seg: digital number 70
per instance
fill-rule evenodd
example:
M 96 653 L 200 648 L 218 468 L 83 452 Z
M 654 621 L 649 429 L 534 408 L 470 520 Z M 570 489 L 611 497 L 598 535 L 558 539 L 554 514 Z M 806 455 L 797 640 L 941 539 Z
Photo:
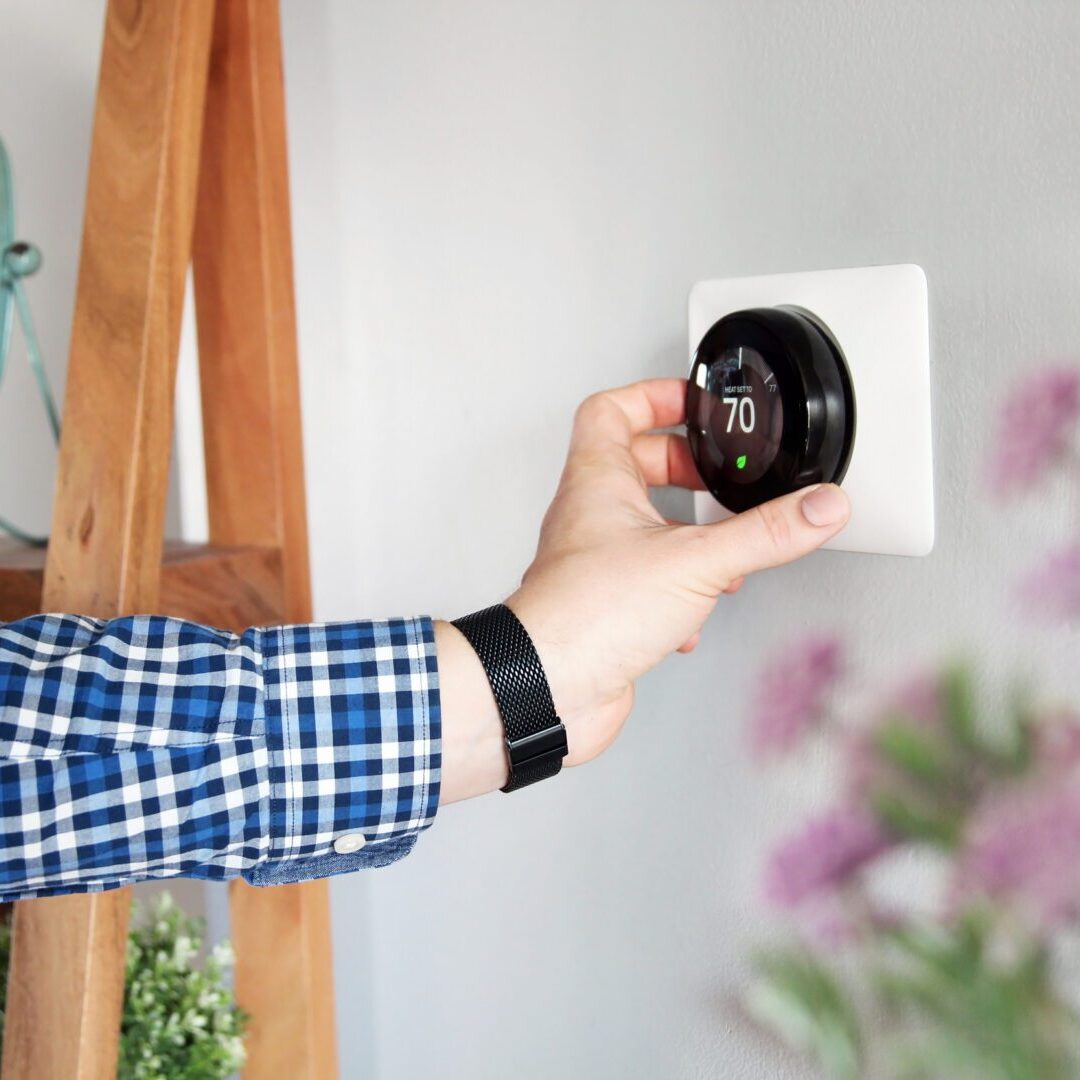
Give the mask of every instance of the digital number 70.
M 750 396 L 740 398 L 732 397 L 723 397 L 723 404 L 731 406 L 726 429 L 728 433 L 732 433 L 737 416 L 740 428 L 745 433 L 753 433 L 756 417 L 754 404 Z

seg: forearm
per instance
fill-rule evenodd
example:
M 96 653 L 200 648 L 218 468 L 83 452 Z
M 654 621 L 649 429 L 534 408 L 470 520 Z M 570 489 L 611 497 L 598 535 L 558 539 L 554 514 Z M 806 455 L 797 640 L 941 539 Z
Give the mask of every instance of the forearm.
M 0 791 L 5 811 L 0 821 L 0 900 L 113 887 L 151 877 L 183 875 L 221 879 L 242 875 L 255 884 L 277 884 L 386 864 L 405 855 L 434 817 L 438 801 L 440 737 L 433 627 L 426 618 L 251 628 L 241 635 L 157 615 L 100 620 L 68 615 L 43 615 L 0 626 Z

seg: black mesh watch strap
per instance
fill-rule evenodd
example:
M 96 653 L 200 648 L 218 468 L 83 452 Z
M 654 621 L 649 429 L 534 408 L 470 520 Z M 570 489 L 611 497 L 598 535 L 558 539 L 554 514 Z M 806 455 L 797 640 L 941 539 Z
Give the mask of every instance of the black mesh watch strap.
M 507 605 L 500 604 L 452 621 L 478 655 L 489 680 L 504 726 L 510 763 L 510 776 L 502 791 L 509 792 L 558 774 L 567 751 L 566 731 L 556 712 L 549 685 L 539 657 L 528 633 Z

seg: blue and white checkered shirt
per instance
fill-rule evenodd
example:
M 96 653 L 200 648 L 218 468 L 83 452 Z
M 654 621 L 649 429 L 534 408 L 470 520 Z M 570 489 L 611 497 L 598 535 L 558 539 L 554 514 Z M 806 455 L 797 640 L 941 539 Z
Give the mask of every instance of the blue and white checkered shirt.
M 218 879 L 241 875 L 254 884 L 282 883 L 389 863 L 407 854 L 436 814 L 440 787 L 441 727 L 433 626 L 429 618 L 252 628 L 239 635 L 170 617 L 137 616 L 107 620 L 50 613 L 0 625 L 0 900 L 113 888 L 144 879 L 181 875 Z

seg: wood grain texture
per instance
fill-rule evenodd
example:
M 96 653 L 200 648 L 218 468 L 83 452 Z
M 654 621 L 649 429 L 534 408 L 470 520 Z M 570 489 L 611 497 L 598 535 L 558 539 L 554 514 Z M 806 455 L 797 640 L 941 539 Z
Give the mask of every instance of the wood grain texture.
M 91 150 L 86 209 L 65 401 L 62 444 L 44 597 L 45 607 L 92 613 L 129 612 L 157 601 L 172 420 L 173 393 L 185 278 L 189 259 L 212 11 L 212 0 L 167 0 L 163 2 L 110 0 Z
M 309 621 L 311 606 L 292 261 L 284 98 L 279 15 L 274 0 L 218 0 L 212 49 L 193 254 L 211 542 L 220 545 L 267 545 L 281 547 L 285 621 Z M 337 1075 L 328 890 L 325 881 L 258 890 L 239 882 L 231 884 L 232 931 L 237 953 L 236 988 L 239 1001 L 252 1015 L 245 1075 L 249 1080 L 285 1076 L 320 1080 Z
M 278 11 L 272 0 L 223 0 L 218 5 L 211 62 L 193 257 L 211 540 L 218 544 L 279 544 L 285 553 L 286 592 L 297 620 L 310 618 L 310 586 L 285 123 L 285 107 Z
M 46 552 L 39 548 L 33 548 L 10 539 L 0 539 L 0 623 L 13 621 L 42 611 L 42 597 Z
M 334 1021 L 328 879 L 320 879 L 297 884 L 258 889 L 238 880 L 230 883 L 231 934 L 237 958 L 236 990 L 240 1003 L 252 1013 L 245 1043 L 249 1057 L 244 1072 L 245 1080 L 283 1077 L 321 1080 L 338 1076 Z
M 123 889 L 93 896 L 74 895 L 20 902 L 15 905 L 13 950 L 8 989 L 3 1068 L 4 1080 L 27 1080 L 73 1078 L 115 1079 L 125 954 L 131 890 Z
M 280 551 L 275 548 L 253 547 L 221 547 L 177 541 L 165 541 L 158 610 L 174 617 L 190 619 L 221 628 L 281 623 L 285 618 Z M 0 622 L 14 621 L 41 611 L 46 552 L 11 541 L 0 540 Z
M 213 8 L 212 0 L 109 0 L 95 114 L 52 533 L 44 576 L 42 608 L 104 616 L 157 609 L 174 381 L 185 273 L 189 257 Z M 129 894 L 124 891 L 25 902 L 16 906 L 3 1065 L 3 1080 L 115 1077 Z
M 282 585 L 282 561 L 279 549 L 259 547 L 224 547 L 168 541 L 166 547 L 162 578 L 160 609 L 167 614 L 222 628 L 242 629 L 251 626 L 278 624 L 285 620 L 285 603 Z

